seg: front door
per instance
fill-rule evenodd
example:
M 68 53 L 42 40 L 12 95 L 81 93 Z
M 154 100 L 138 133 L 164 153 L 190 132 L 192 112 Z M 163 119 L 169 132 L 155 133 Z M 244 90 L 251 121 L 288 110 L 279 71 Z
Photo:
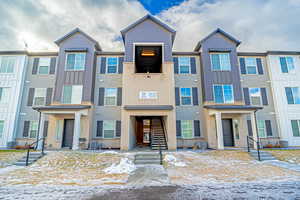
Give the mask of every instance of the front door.
M 74 120 L 72 119 L 65 119 L 64 122 L 64 129 L 63 136 L 62 147 L 67 147 L 72 148 L 73 141 L 74 129 Z
M 223 135 L 224 146 L 234 146 L 233 130 L 232 125 L 232 119 L 222 119 L 222 123 Z
M 136 118 L 136 141 L 137 145 L 148 146 L 150 145 L 151 129 L 151 118 L 137 117 Z

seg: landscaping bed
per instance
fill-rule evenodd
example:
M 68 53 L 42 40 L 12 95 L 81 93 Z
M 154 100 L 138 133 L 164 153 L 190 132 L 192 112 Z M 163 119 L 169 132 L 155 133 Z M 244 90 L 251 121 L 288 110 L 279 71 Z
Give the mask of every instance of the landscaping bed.
M 300 149 L 291 150 L 287 149 L 288 150 L 276 149 L 264 149 L 271 153 L 271 154 L 279 160 L 292 163 L 299 164 L 300 164 Z

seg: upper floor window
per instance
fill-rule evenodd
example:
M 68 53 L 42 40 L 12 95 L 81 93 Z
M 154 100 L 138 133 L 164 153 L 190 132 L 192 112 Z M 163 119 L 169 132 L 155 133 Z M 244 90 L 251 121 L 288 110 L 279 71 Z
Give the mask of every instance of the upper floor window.
M 291 123 L 293 135 L 295 137 L 300 137 L 300 129 L 299 131 L 300 125 L 300 120 L 291 120 Z
M 5 88 L 0 88 L 0 103 L 3 104 L 8 103 L 9 99 L 9 92 L 10 88 L 7 88 L 3 87 Z
M 86 53 L 67 53 L 66 70 L 71 71 L 81 71 L 85 69 L 85 59 Z
M 212 69 L 214 71 L 230 71 L 231 69 L 230 58 L 230 54 L 228 53 L 212 53 L 210 54 Z
M 50 66 L 51 58 L 47 57 L 42 57 L 40 58 L 39 59 L 38 74 L 49 74 Z
M 15 62 L 16 61 L 16 57 L 10 56 L 3 56 L 1 59 L 0 73 L 12 73 L 14 72 Z
M 34 98 L 33 105 L 36 106 L 40 106 L 45 105 L 46 101 L 46 96 L 47 88 L 35 88 L 34 94 Z
M 180 93 L 181 105 L 192 105 L 192 97 L 191 88 L 180 88 Z
M 249 88 L 249 92 L 250 100 L 252 105 L 261 105 L 261 93 L 260 88 Z
M 233 103 L 234 101 L 233 93 L 233 89 L 232 85 L 215 85 L 213 86 L 214 94 L 214 99 L 215 103 Z
M 83 86 L 81 85 L 65 85 L 63 88 L 62 103 L 67 104 L 81 104 L 82 98 L 82 94 Z
M 118 58 L 116 57 L 107 57 L 107 69 L 106 73 L 111 74 L 116 74 L 117 72 L 118 62 Z
M 4 129 L 4 120 L 0 120 L 0 140 L 2 138 Z
M 300 104 L 300 91 L 299 87 L 286 87 L 285 90 L 288 104 Z
M 109 106 L 113 106 L 117 105 L 117 88 L 105 88 L 104 103 L 104 105 Z
M 293 58 L 291 57 L 280 57 L 281 72 L 284 73 L 293 73 L 295 72 L 295 68 Z
M 190 67 L 191 65 L 190 61 L 190 57 L 178 57 L 178 61 L 179 73 L 182 74 L 189 74 L 190 72 Z
M 247 57 L 246 59 L 245 57 L 245 61 L 246 73 L 249 74 L 257 74 L 257 64 L 256 59 L 251 57 Z

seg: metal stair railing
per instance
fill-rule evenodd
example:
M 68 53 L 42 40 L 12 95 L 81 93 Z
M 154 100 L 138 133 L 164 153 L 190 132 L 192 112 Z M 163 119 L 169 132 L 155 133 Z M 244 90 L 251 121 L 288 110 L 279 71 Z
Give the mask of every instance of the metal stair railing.
M 43 137 L 34 142 L 28 145 L 26 144 L 27 151 L 26 160 L 26 166 L 28 166 L 29 158 L 30 154 L 30 150 L 32 146 L 33 148 L 33 145 L 38 143 L 39 141 L 43 140 L 42 143 L 42 152 L 41 152 L 43 156 L 44 154 L 44 149 L 45 141 L 45 137 Z
M 260 152 L 260 145 L 259 141 L 256 141 L 253 137 L 249 136 L 247 136 L 247 149 L 249 153 L 250 151 L 250 147 L 251 149 L 250 144 L 251 143 L 252 143 L 254 147 L 255 143 L 257 146 L 257 150 L 258 160 L 261 161 Z

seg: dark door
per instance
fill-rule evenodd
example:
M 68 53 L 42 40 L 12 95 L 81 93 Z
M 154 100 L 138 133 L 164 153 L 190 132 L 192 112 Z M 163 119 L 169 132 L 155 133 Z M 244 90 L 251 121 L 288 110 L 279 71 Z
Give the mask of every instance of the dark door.
M 222 123 L 223 135 L 224 146 L 234 146 L 233 130 L 232 125 L 232 119 L 222 119 Z
M 64 129 L 63 138 L 62 147 L 67 147 L 72 148 L 73 141 L 74 129 L 74 120 L 72 119 L 65 119 L 64 122 Z

